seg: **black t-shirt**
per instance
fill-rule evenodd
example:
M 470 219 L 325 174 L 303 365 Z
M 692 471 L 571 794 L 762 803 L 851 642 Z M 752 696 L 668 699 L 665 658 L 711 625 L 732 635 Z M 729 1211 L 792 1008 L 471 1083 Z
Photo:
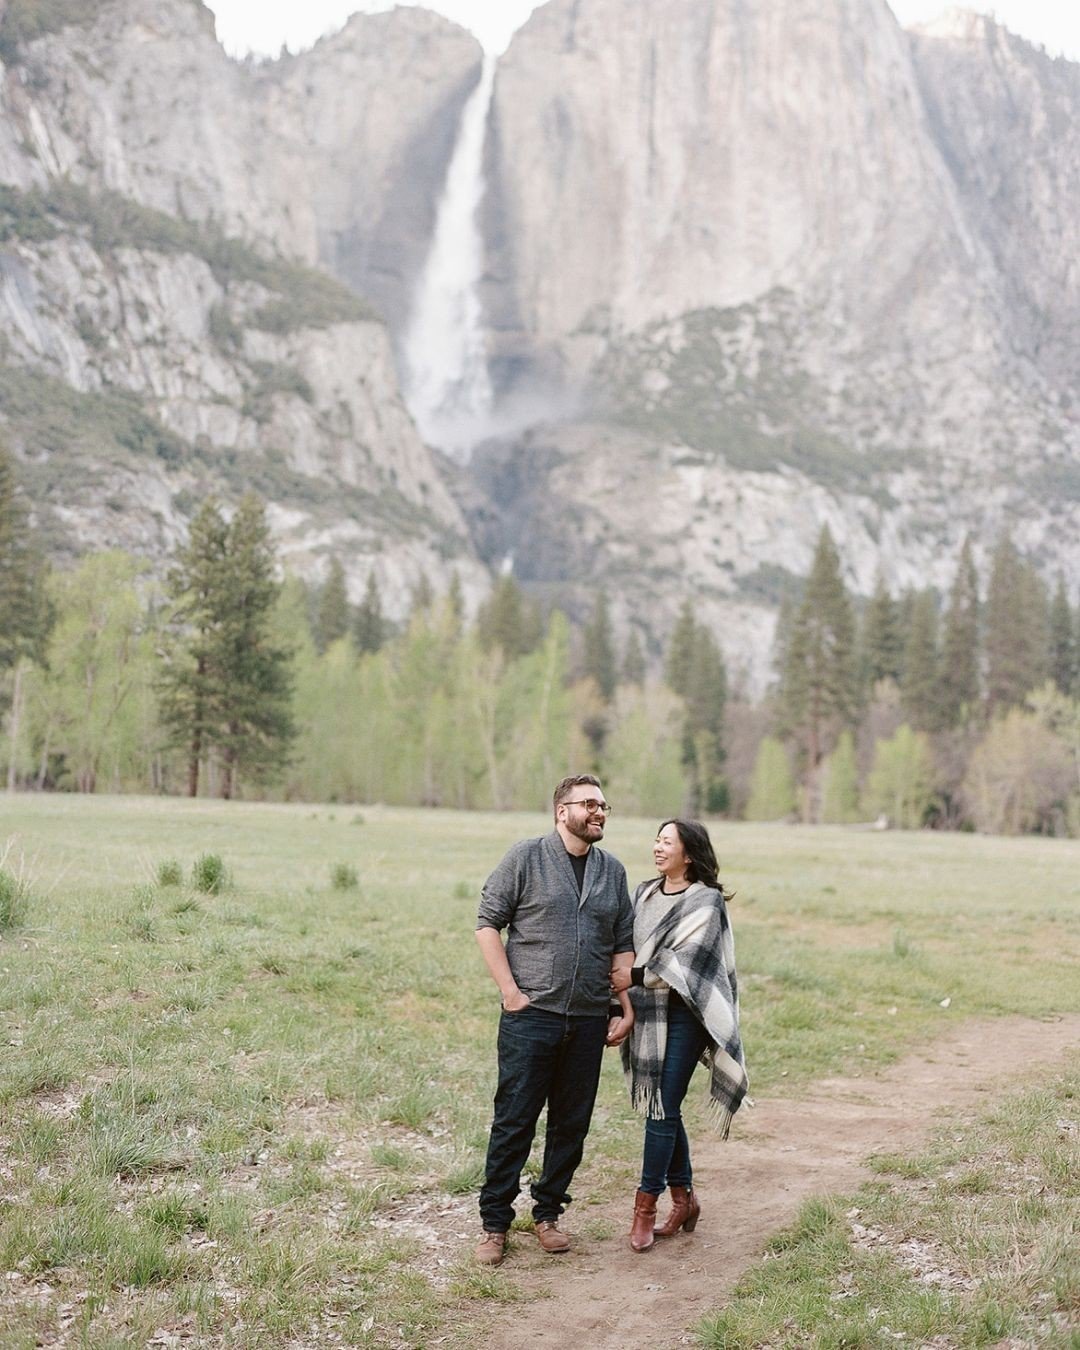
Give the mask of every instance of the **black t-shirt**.
M 588 852 L 580 855 L 574 854 L 567 851 L 567 855 L 571 863 L 575 874 L 579 896 L 582 892 L 588 856 Z

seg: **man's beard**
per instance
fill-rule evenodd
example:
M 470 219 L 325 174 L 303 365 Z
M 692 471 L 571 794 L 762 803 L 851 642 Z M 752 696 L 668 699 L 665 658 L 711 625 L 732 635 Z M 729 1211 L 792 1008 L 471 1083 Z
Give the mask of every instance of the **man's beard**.
M 566 828 L 574 836 L 590 844 L 603 837 L 604 823 L 600 820 L 593 818 L 587 818 L 579 824 L 575 823 L 574 819 L 568 815 L 566 822 Z

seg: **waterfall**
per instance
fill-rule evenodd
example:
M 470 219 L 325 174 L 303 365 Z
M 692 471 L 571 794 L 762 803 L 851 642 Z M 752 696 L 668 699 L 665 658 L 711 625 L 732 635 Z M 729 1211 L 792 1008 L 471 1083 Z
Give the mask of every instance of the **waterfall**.
M 407 402 L 425 441 L 464 459 L 489 426 L 493 402 L 479 292 L 485 256 L 478 214 L 484 191 L 483 162 L 486 125 L 493 92 L 496 56 L 485 53 L 480 80 L 463 109 L 458 135 L 438 208 L 432 245 L 416 287 L 403 345 Z

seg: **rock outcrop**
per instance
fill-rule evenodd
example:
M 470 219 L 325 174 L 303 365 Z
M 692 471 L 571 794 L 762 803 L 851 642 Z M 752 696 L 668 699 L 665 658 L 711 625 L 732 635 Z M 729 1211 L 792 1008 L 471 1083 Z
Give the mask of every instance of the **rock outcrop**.
M 252 487 L 268 501 L 282 550 L 298 572 L 319 576 L 330 553 L 340 557 L 356 599 L 374 567 L 388 611 L 401 615 L 422 572 L 442 587 L 455 567 L 472 604 L 488 584 L 433 454 L 422 444 L 401 399 L 390 330 L 370 298 L 396 308 L 434 209 L 456 113 L 478 71 L 479 47 L 462 29 L 418 10 L 360 18 L 304 56 L 259 66 L 231 61 L 216 42 L 212 16 L 197 0 L 113 0 L 100 6 L 56 7 L 57 24 L 5 44 L 0 95 L 0 361 L 0 430 L 22 458 L 44 536 L 60 554 L 116 543 L 162 559 L 182 533 L 186 518 L 209 490 L 231 498 Z M 355 291 L 313 268 L 335 264 Z M 418 203 L 410 237 L 402 203 Z
M 829 0 L 810 8 L 794 0 L 747 5 L 735 0 L 551 0 L 521 29 L 500 66 L 494 103 L 487 226 L 493 263 L 487 296 L 497 368 L 505 391 L 558 374 L 584 413 L 478 455 L 477 478 L 498 483 L 520 462 L 531 466 L 529 493 L 545 509 L 543 537 L 530 537 L 515 514 L 516 567 L 549 583 L 559 580 L 552 559 L 592 557 L 589 589 L 607 583 L 629 616 L 656 632 L 687 592 L 761 666 L 761 634 L 792 573 L 805 573 L 820 524 L 830 522 L 856 589 L 868 593 L 879 566 L 894 585 L 947 585 L 965 532 L 987 545 L 1004 525 L 1049 569 L 1080 563 L 1080 433 L 1074 415 L 1078 297 L 1074 247 L 1080 203 L 1074 124 L 1080 112 L 1080 68 L 1049 58 L 985 20 L 967 19 L 944 35 L 907 35 L 878 0 Z M 493 556 L 510 545 L 491 513 L 475 511 Z

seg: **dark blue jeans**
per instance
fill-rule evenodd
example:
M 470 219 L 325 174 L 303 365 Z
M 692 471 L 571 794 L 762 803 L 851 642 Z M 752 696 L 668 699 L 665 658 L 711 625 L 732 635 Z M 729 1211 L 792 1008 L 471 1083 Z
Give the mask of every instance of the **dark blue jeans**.
M 681 1108 L 695 1067 L 709 1042 L 704 1028 L 678 995 L 673 990 L 669 996 L 666 1046 L 661 1081 L 661 1097 L 664 1113 L 664 1120 L 646 1120 L 642 1174 L 640 1190 L 659 1196 L 667 1186 L 691 1187 L 692 1173 L 688 1138 L 682 1121 Z
M 520 1190 L 520 1175 L 530 1153 L 540 1112 L 547 1103 L 547 1124 L 541 1175 L 531 1188 L 534 1221 L 556 1220 L 571 1201 L 568 1186 L 581 1159 L 598 1087 L 608 1016 L 569 1017 L 528 1006 L 518 1013 L 501 1013 L 498 1036 L 498 1081 L 486 1165 L 486 1178 L 480 1194 L 480 1212 L 484 1230 L 506 1232 L 514 1217 L 513 1203 Z

